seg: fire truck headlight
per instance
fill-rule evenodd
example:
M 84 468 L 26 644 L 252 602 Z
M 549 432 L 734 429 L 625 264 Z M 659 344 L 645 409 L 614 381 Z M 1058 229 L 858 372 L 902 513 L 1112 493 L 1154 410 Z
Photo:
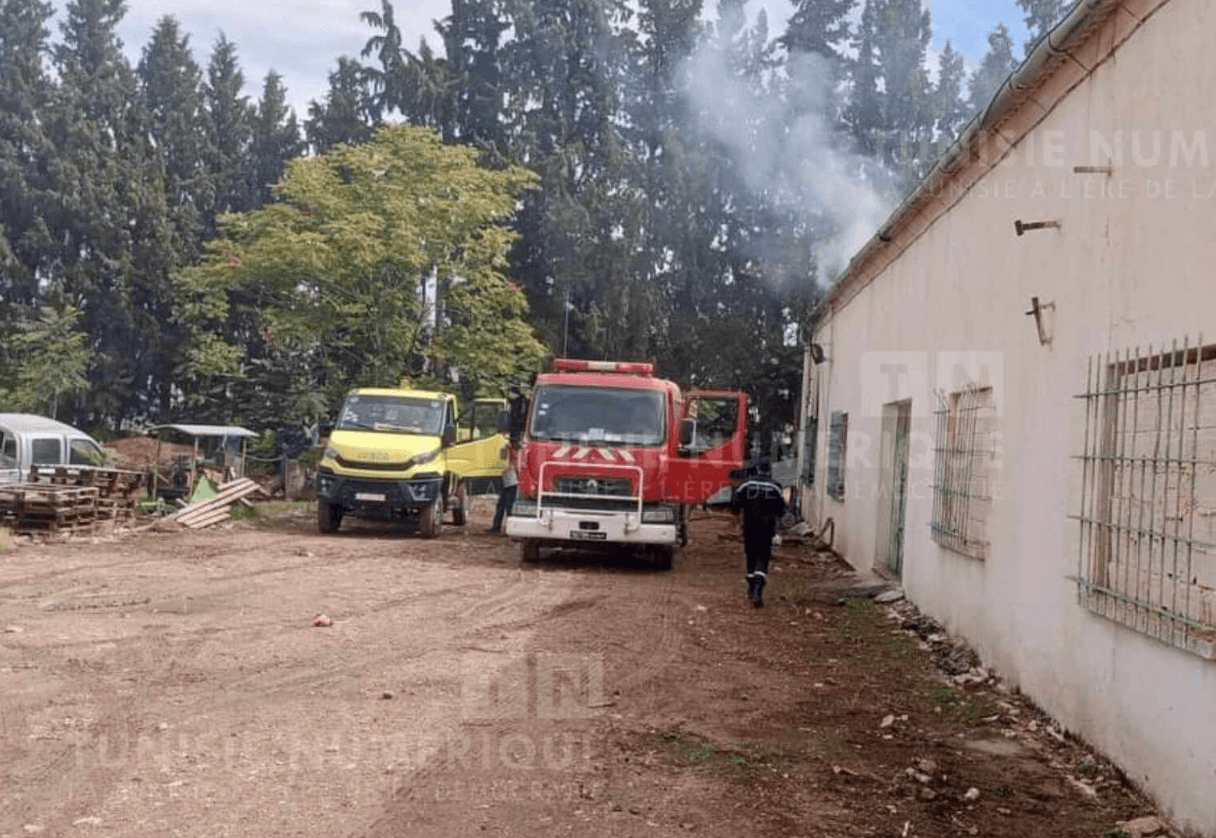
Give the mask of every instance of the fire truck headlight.
M 537 505 L 535 499 L 519 499 L 514 504 L 511 511 L 511 515 L 515 516 L 530 517 L 535 517 L 537 513 Z
M 675 511 L 670 507 L 656 507 L 656 508 L 643 509 L 642 518 L 643 523 L 673 523 L 675 520 Z
M 322 459 L 333 459 L 338 457 L 338 453 L 336 449 L 331 447 L 327 447 L 323 452 Z

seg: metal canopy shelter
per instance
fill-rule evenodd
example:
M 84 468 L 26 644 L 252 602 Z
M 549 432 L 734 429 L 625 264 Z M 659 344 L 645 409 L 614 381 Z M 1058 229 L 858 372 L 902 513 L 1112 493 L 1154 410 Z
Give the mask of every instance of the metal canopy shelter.
M 243 477 L 246 454 L 246 438 L 258 437 L 257 433 L 239 426 L 176 423 L 154 426 L 148 430 L 157 432 L 156 464 L 160 462 L 160 449 L 164 430 L 173 430 L 192 437 L 194 445 L 193 462 L 197 462 L 199 451 L 199 439 L 204 438 L 220 438 L 222 447 L 226 450 L 227 440 L 231 438 L 240 439 L 240 455 L 234 471 L 234 477 Z

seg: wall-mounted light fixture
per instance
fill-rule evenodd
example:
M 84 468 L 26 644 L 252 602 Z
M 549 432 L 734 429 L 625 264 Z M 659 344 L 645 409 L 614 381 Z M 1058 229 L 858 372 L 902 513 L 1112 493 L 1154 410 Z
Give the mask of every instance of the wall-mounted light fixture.
M 1049 327 L 1053 324 L 1046 323 L 1045 310 L 1051 310 L 1054 320 L 1055 302 L 1041 303 L 1039 297 L 1033 296 L 1031 300 L 1031 309 L 1024 313 L 1028 316 L 1034 315 L 1040 345 L 1051 345 L 1053 330 Z
M 827 360 L 822 346 L 816 343 L 811 343 L 808 348 L 811 358 L 814 364 L 818 365 Z
M 1114 170 L 1112 166 L 1073 166 L 1073 172 L 1077 174 L 1104 174 L 1108 176 L 1114 175 Z
M 1015 229 L 1016 233 L 1019 237 L 1028 231 L 1042 229 L 1053 228 L 1057 229 L 1061 227 L 1059 220 L 1051 220 L 1024 222 L 1020 219 L 1015 221 Z

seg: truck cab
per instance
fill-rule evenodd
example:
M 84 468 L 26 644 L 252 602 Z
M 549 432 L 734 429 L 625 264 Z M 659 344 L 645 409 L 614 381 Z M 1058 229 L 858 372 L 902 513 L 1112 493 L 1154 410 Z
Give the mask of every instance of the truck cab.
M 449 393 L 395 388 L 358 388 L 347 395 L 332 427 L 318 469 L 318 530 L 323 533 L 336 533 L 345 517 L 413 523 L 424 538 L 435 538 L 441 533 L 445 511 L 451 510 L 454 525 L 463 525 L 467 517 L 469 491 L 475 480 L 491 480 L 502 475 L 506 462 L 498 455 L 505 437 L 500 434 L 485 432 L 486 422 L 477 423 L 485 412 L 498 416 L 503 400 L 487 400 L 483 407 L 476 401 L 464 415 L 458 414 L 456 397 Z
M 65 423 L 40 415 L 17 413 L 0 413 L 0 483 L 19 483 L 28 479 L 31 465 L 63 465 L 104 466 L 109 460 L 98 442 L 89 435 Z
M 744 393 L 720 391 L 682 392 L 675 383 L 655 377 L 650 363 L 555 360 L 554 371 L 538 377 L 527 415 L 519 464 L 519 496 L 505 524 L 508 535 L 522 540 L 523 560 L 535 560 L 542 546 L 572 546 L 616 543 L 643 548 L 656 555 L 659 566 L 670 567 L 679 548 L 687 541 L 687 514 L 691 505 L 703 502 L 730 482 L 730 472 L 744 460 L 747 398 Z

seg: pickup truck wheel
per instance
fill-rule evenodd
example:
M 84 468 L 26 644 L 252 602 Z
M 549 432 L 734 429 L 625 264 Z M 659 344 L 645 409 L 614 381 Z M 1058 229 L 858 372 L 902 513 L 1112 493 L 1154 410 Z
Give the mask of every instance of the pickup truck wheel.
M 454 502 L 453 513 L 453 523 L 457 526 L 463 526 L 467 523 L 469 514 L 469 504 L 470 500 L 469 495 L 468 486 L 465 481 L 460 481 L 457 486 Z
M 325 534 L 338 532 L 343 515 L 342 507 L 322 499 L 318 501 L 317 514 L 318 531 Z
M 539 561 L 540 555 L 540 544 L 538 540 L 534 539 L 523 539 L 521 546 L 521 561 L 525 563 L 535 562 Z
M 438 537 L 442 531 L 443 507 L 442 499 L 437 498 L 435 502 L 420 512 L 419 527 L 421 537 L 430 539 Z

